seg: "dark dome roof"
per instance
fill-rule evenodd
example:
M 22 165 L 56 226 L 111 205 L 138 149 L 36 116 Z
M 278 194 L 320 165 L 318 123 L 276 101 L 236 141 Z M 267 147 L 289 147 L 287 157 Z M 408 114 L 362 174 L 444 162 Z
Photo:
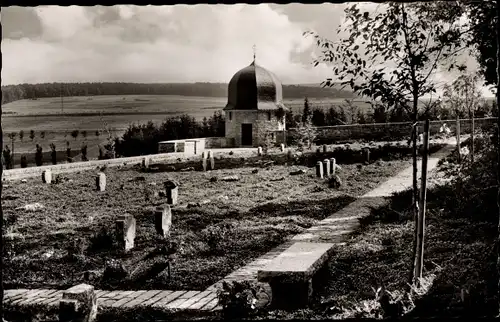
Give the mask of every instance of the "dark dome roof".
M 252 62 L 250 65 L 238 71 L 231 79 L 228 86 L 228 102 L 224 110 L 275 110 L 281 107 L 285 109 L 283 104 L 282 85 L 278 78 L 271 72 L 259 66 Z

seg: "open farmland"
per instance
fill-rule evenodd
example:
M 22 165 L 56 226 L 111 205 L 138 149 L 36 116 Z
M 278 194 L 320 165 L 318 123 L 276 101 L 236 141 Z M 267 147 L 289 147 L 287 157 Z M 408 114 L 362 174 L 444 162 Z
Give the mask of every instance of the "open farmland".
M 63 98 L 63 113 L 61 113 L 61 99 L 56 97 L 52 98 L 40 98 L 36 100 L 21 100 L 2 105 L 2 125 L 5 132 L 24 130 L 43 130 L 62 131 L 71 129 L 88 130 L 103 128 L 100 115 L 111 127 L 119 129 L 127 128 L 130 123 L 162 122 L 166 117 L 184 114 L 188 114 L 199 120 L 211 116 L 214 112 L 222 109 L 228 101 L 224 97 L 194 97 L 171 95 L 104 95 L 102 96 L 80 96 Z M 334 105 L 341 105 L 345 99 L 317 99 L 311 98 L 309 100 L 312 107 L 318 107 L 326 109 Z M 301 112 L 303 108 L 303 99 L 285 99 L 285 103 L 295 113 Z M 355 103 L 363 110 L 369 109 L 369 105 L 362 100 Z
M 330 189 L 326 180 L 315 179 L 314 170 L 303 166 L 275 166 L 252 173 L 253 167 L 199 172 L 176 172 L 142 173 L 135 168 L 107 169 L 107 187 L 105 192 L 95 192 L 94 174 L 90 171 L 63 175 L 68 179 L 56 184 L 44 185 L 39 178 L 28 179 L 26 183 L 17 182 L 4 186 L 2 197 L 5 221 L 4 232 L 8 241 L 4 250 L 4 282 L 6 287 L 47 288 L 66 288 L 80 282 L 85 271 L 103 270 L 106 260 L 120 258 L 127 264 L 134 262 L 157 242 L 153 218 L 154 207 L 164 201 L 146 201 L 146 192 L 153 182 L 160 184 L 169 178 L 180 182 L 179 204 L 173 208 L 171 239 L 178 243 L 179 247 L 172 269 L 172 280 L 164 274 L 139 285 L 126 281 L 114 286 L 123 289 L 203 289 L 317 222 L 333 213 L 408 165 L 408 161 L 393 161 L 382 164 L 375 163 L 361 167 L 355 164 L 343 165 L 339 175 L 344 183 L 339 189 Z M 137 221 L 137 232 L 134 248 L 129 255 L 122 257 L 106 247 L 98 232 L 113 227 L 117 216 L 127 213 L 134 215 Z M 237 174 L 242 180 L 234 182 L 210 181 L 211 177 L 220 177 Z M 79 245 L 76 256 L 68 256 L 68 245 Z M 306 169 L 306 174 L 292 176 L 288 173 L 295 169 Z M 43 207 L 33 211 L 22 207 L 40 203 Z M 98 288 L 111 286 L 102 281 L 92 283 Z M 208 201 L 200 206 L 195 203 Z M 142 176 L 144 180 L 133 180 Z

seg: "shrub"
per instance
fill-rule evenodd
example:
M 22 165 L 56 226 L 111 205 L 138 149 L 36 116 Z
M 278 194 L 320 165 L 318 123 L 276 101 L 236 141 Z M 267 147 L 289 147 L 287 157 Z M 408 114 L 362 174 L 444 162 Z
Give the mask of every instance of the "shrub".
M 224 224 L 222 225 L 213 225 L 206 228 L 201 231 L 202 240 L 209 248 L 210 254 L 219 254 L 223 249 L 223 245 L 225 240 L 228 236 L 230 232 L 230 224 Z
M 230 319 L 246 317 L 257 310 L 257 304 L 259 295 L 264 293 L 264 291 L 258 284 L 247 281 L 233 281 L 231 284 L 225 281 L 223 281 L 222 287 L 217 290 L 217 294 L 219 302 L 223 309 L 224 317 Z

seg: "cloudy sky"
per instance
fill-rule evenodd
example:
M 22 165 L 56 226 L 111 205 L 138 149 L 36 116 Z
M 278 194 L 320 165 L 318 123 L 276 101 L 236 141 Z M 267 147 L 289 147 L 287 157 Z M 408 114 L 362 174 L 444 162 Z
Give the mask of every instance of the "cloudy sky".
M 252 60 L 253 50 L 251 46 L 256 45 L 258 63 L 274 72 L 285 83 L 318 83 L 331 75 L 331 69 L 325 66 L 312 67 L 313 45 L 310 38 L 302 37 L 302 31 L 313 30 L 332 40 L 337 39 L 336 28 L 343 21 L 345 4 L 299 4 L 277 5 L 273 4 L 245 5 L 233 5 L 115 6 L 111 7 L 45 6 L 30 8 L 16 7 L 2 8 L 2 52 L 3 56 L 2 85 L 22 83 L 108 81 L 139 82 L 227 82 L 236 71 L 248 65 Z M 364 10 L 376 10 L 377 4 L 363 3 Z M 449 76 L 441 73 L 438 78 L 446 80 Z

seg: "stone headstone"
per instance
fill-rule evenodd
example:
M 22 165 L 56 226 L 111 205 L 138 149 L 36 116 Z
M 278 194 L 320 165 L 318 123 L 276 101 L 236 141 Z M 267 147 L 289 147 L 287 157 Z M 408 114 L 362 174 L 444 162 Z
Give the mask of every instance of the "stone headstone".
M 287 159 L 291 160 L 293 157 L 293 153 L 291 149 L 288 149 L 287 154 Z
M 98 191 L 105 191 L 106 185 L 106 176 L 105 174 L 101 172 L 101 174 L 100 172 L 96 178 L 96 187 Z
M 281 152 L 284 152 L 285 150 L 285 146 L 283 143 L 281 144 L 280 145 Z
M 116 238 L 120 248 L 125 251 L 128 251 L 134 247 L 134 243 L 136 232 L 136 222 L 135 218 L 131 215 L 122 215 L 116 222 Z
M 215 168 L 215 160 L 214 155 L 212 150 L 209 150 L 208 153 L 208 159 L 210 163 L 210 170 L 214 170 Z
M 369 163 L 370 161 L 370 151 L 367 147 L 365 150 L 364 148 L 364 158 L 366 163 Z
M 203 171 L 206 171 L 207 169 L 207 159 L 204 151 L 202 154 L 202 163 Z
M 93 286 L 86 284 L 79 284 L 64 291 L 59 306 L 59 321 L 74 322 L 74 321 L 89 322 L 95 321 L 97 316 L 97 297 Z
M 326 158 L 323 162 L 324 171 L 323 172 L 325 177 L 328 177 L 330 173 L 330 161 L 327 159 Z
M 149 169 L 150 159 L 148 158 L 143 158 L 142 161 L 142 167 L 147 169 L 148 167 Z
M 318 161 L 316 165 L 316 176 L 322 179 L 324 177 L 323 172 L 323 163 L 320 161 Z
M 263 152 L 262 147 L 259 146 L 257 152 L 258 152 L 258 156 L 262 156 L 263 153 L 262 150 Z
M 327 151 L 327 145 L 324 145 L 322 146 L 323 152 L 324 153 L 328 152 Z
M 331 158 L 330 161 L 330 166 L 331 174 L 334 175 L 335 175 L 336 171 L 336 160 L 335 158 Z
M 155 211 L 155 228 L 157 233 L 164 238 L 166 238 L 170 236 L 170 230 L 172 217 L 171 214 L 171 209 L 169 205 L 163 205 L 158 207 L 157 207 Z
M 43 183 L 45 183 L 50 184 L 52 181 L 52 174 L 50 169 L 49 169 L 42 171 L 42 179 Z
M 178 194 L 178 183 L 174 181 L 170 180 L 164 182 L 165 191 L 167 199 L 167 204 L 171 205 L 175 205 L 177 204 Z

